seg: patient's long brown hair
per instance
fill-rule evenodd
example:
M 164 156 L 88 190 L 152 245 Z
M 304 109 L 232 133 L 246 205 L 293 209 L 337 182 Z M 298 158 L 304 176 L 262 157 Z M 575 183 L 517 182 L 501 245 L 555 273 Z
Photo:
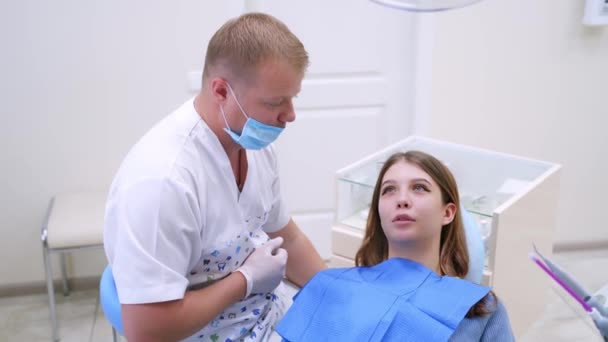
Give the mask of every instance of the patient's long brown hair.
M 381 225 L 378 209 L 382 180 L 390 167 L 399 162 L 406 162 L 416 165 L 430 176 L 438 185 L 441 190 L 443 204 L 453 203 L 458 208 L 453 220 L 442 227 L 440 239 L 440 251 L 439 266 L 440 272 L 444 275 L 463 278 L 467 275 L 469 259 L 463 222 L 460 212 L 460 205 L 458 189 L 454 176 L 444 164 L 434 157 L 421 151 L 396 152 L 385 162 L 378 176 L 373 195 L 366 226 L 365 235 L 361 246 L 356 255 L 355 260 L 357 266 L 374 266 L 388 259 L 388 242 Z M 497 302 L 496 296 L 491 291 L 489 294 L 473 306 L 468 313 L 466 317 L 474 317 L 484 315 L 493 311 L 490 305 L 494 306 Z

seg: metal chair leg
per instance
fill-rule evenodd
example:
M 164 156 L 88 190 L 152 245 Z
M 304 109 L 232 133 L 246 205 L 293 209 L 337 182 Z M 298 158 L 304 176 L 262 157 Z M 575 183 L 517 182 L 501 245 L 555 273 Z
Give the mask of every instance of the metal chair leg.
M 56 315 L 56 311 L 54 291 L 52 270 L 51 266 L 50 253 L 45 241 L 43 241 L 43 253 L 45 268 L 47 291 L 48 291 L 49 307 L 51 319 L 52 331 L 52 335 L 53 341 L 59 341 L 59 328 L 57 319 Z
M 119 341 L 118 338 L 118 334 L 115 328 L 112 327 L 112 330 L 113 342 L 117 342 Z
M 64 296 L 68 296 L 69 295 L 70 291 L 67 278 L 66 263 L 66 253 L 64 252 L 60 252 L 61 269 L 62 275 L 63 292 Z

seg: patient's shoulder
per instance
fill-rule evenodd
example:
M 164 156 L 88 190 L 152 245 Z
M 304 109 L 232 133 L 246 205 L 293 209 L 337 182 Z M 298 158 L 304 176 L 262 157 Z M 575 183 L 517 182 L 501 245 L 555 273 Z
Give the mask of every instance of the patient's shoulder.
M 356 267 L 343 267 L 339 268 L 327 268 L 319 272 L 314 276 L 317 277 L 325 277 L 338 278 L 344 274 L 347 273 L 354 271 L 358 268 Z
M 492 296 L 485 299 L 490 301 L 488 306 L 493 309 L 489 314 L 463 319 L 452 336 L 449 341 L 490 341 L 509 342 L 514 341 L 513 335 L 506 307 L 500 300 Z

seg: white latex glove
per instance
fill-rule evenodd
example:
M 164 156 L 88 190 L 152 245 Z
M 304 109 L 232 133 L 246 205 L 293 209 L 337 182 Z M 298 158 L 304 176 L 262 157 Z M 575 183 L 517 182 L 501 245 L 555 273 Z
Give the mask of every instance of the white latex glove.
M 253 293 L 265 293 L 273 291 L 279 285 L 285 274 L 285 270 L 287 259 L 287 254 L 286 250 L 280 247 L 283 242 L 283 238 L 278 237 L 268 241 L 250 254 L 243 264 L 237 271 L 241 272 L 246 279 L 247 285 L 247 291 L 245 297 L 246 299 Z

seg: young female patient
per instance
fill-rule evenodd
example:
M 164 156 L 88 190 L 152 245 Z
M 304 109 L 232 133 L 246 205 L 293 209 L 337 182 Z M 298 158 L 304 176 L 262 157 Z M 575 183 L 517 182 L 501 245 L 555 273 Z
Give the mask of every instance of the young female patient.
M 381 169 L 374 191 L 363 243 L 356 255 L 357 267 L 328 269 L 317 274 L 294 298 L 294 303 L 278 326 L 277 331 L 287 341 L 511 341 L 513 337 L 506 309 L 490 289 L 461 279 L 467 274 L 469 259 L 462 220 L 459 211 L 459 196 L 454 176 L 439 160 L 423 152 L 411 151 L 392 155 Z

